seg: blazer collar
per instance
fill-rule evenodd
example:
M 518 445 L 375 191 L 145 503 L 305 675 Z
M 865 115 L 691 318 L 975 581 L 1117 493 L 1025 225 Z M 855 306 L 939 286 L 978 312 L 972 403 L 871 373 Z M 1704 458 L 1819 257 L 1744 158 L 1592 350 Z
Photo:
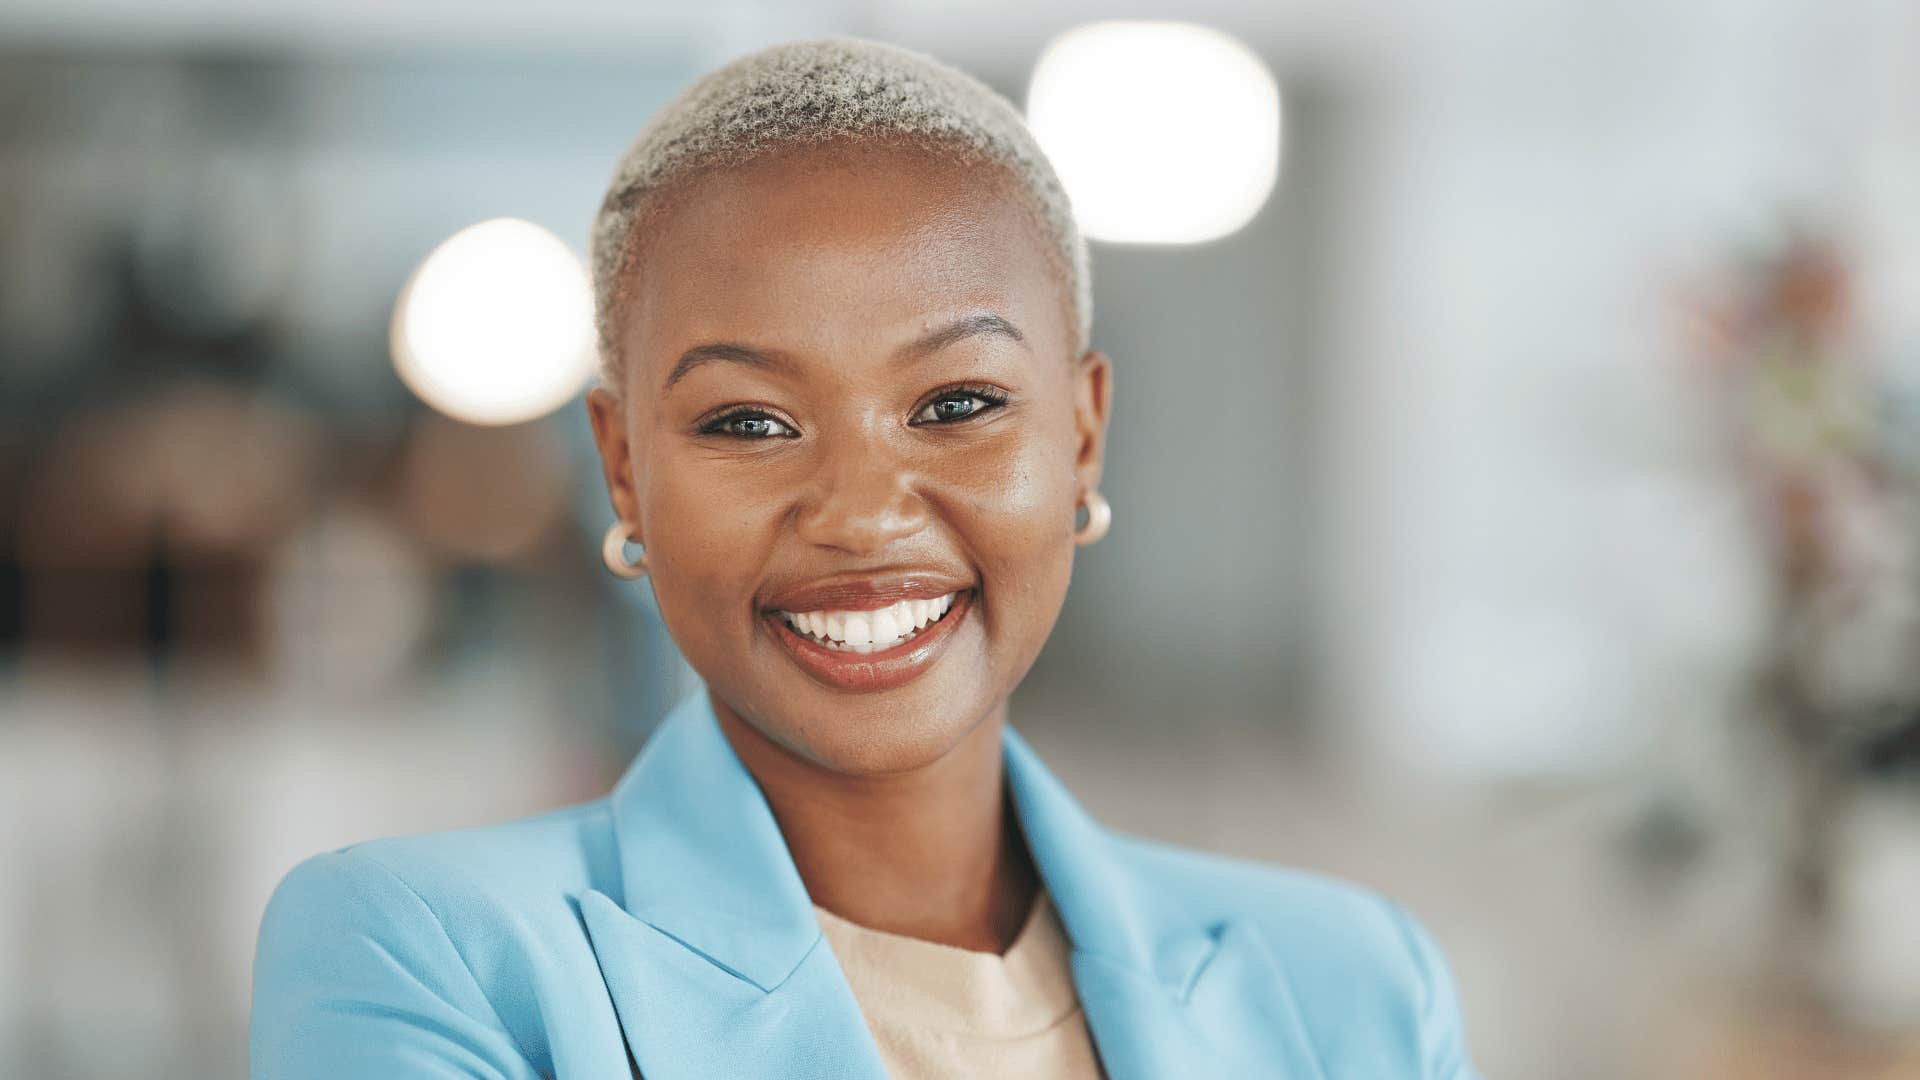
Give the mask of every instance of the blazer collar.
M 1177 894 L 1166 880 L 1118 852 L 1119 840 L 1091 819 L 1015 731 L 1008 729 L 1004 738 L 1008 781 L 1032 857 L 1074 945 L 1072 975 L 1107 1076 L 1115 1080 L 1197 1076 L 1262 1076 L 1325 1080 L 1289 983 L 1253 924 L 1209 911 L 1221 898 Z
M 764 796 L 721 732 L 703 685 L 668 714 L 609 796 L 624 895 L 617 899 L 591 890 L 581 898 L 581 913 L 638 1066 L 652 1080 L 684 1075 L 883 1077 L 879 1054 L 818 925 L 812 904 Z M 1288 988 L 1250 925 L 1208 917 L 1162 898 L 1152 882 L 1117 859 L 1113 839 L 1092 820 L 1012 729 L 1003 736 L 1006 772 L 1016 811 L 1035 863 L 1072 943 L 1075 984 L 1109 1076 L 1202 1075 L 1223 1065 L 1240 1031 L 1206 1028 L 1242 1022 L 1205 1006 L 1204 983 L 1231 982 L 1233 999 L 1249 993 L 1269 1004 L 1260 1017 L 1263 1068 L 1293 1062 L 1281 1075 L 1318 1077 Z M 798 1070 L 791 1054 L 764 1060 L 754 1056 L 781 1044 L 810 1046 L 817 1073 Z
M 811 901 L 763 794 L 720 730 L 703 685 L 670 712 L 610 794 L 626 910 L 766 992 L 784 983 L 822 934 Z

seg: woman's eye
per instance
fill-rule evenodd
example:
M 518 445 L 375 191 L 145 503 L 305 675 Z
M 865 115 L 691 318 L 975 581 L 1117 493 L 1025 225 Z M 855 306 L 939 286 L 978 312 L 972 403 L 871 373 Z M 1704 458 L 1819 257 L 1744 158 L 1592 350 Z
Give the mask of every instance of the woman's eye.
M 746 439 L 760 439 L 793 436 L 797 434 L 790 426 L 770 416 L 750 413 L 724 417 L 713 422 L 706 430 L 711 433 Z
M 955 392 L 942 395 L 930 402 L 914 418 L 915 423 L 942 423 L 963 420 L 980 413 L 1000 403 L 985 395 L 973 392 Z

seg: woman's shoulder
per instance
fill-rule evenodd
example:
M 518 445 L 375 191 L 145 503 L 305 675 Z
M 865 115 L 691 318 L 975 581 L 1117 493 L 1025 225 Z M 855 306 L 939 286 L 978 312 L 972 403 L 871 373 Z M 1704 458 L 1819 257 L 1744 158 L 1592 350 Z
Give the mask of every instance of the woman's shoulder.
M 578 927 L 572 899 L 591 888 L 620 895 L 619 872 L 607 802 L 604 798 L 499 823 L 366 840 L 309 856 L 285 873 L 270 898 L 260 928 L 259 963 L 271 962 L 278 947 L 297 951 L 303 942 L 318 944 L 343 934 L 393 941 L 408 935 L 448 941 L 463 955 L 520 937 L 563 936 Z
M 288 871 L 271 895 L 260 924 L 255 960 L 250 1050 L 257 1075 L 277 1075 L 273 1064 L 322 1058 L 339 1066 L 338 1075 L 357 1075 L 355 1062 L 371 1051 L 364 1030 L 376 1017 L 435 1017 L 435 1027 L 391 1026 L 394 1036 L 434 1043 L 416 1050 L 464 1054 L 493 1064 L 501 1076 L 531 1075 L 547 1055 L 548 1031 L 524 988 L 537 984 L 541 973 L 593 966 L 579 931 L 576 897 L 591 888 L 619 893 L 619 873 L 605 799 L 499 824 L 370 840 L 310 856 Z
M 1402 904 L 1365 885 L 1327 873 L 1242 859 L 1125 835 L 1115 835 L 1116 853 L 1138 879 L 1150 882 L 1164 919 L 1219 925 L 1233 923 L 1252 927 L 1298 994 L 1298 1004 L 1310 1028 L 1319 1032 L 1354 1030 L 1356 1017 L 1377 1016 L 1414 1035 L 1430 1068 L 1424 1075 L 1470 1077 L 1457 989 L 1444 951 L 1422 922 Z
M 262 929 L 263 938 L 289 924 L 315 920 L 288 918 L 284 912 L 324 910 L 356 920 L 392 919 L 398 925 L 419 914 L 465 926 L 492 911 L 506 917 L 515 909 L 535 909 L 592 887 L 618 891 L 618 870 L 605 798 L 498 823 L 365 840 L 305 857 L 282 877 L 269 900 Z
M 274 902 L 306 893 L 356 892 L 367 897 L 390 894 L 429 906 L 534 903 L 591 888 L 618 890 L 618 872 L 606 799 L 602 798 L 500 823 L 372 839 L 313 855 L 291 869 L 275 891 Z

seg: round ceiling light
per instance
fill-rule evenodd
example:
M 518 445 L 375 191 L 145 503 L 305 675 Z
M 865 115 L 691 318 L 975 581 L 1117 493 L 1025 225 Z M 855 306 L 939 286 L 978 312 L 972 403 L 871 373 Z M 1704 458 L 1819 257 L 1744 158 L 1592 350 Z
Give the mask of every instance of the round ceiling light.
M 1198 243 L 1232 234 L 1250 221 L 1268 198 L 1277 180 L 1282 140 L 1280 92 L 1274 77 L 1259 56 L 1239 40 L 1212 28 L 1179 22 L 1109 21 L 1078 26 L 1049 42 L 1035 68 L 1028 91 L 1027 120 L 1071 197 L 1081 229 L 1093 240 L 1145 243 Z
M 453 418 L 475 424 L 500 425 L 528 421 L 554 411 L 578 393 L 592 375 L 596 361 L 590 284 L 581 260 L 553 233 L 528 221 L 500 217 L 462 229 L 437 247 L 417 268 L 398 298 L 391 329 L 391 347 L 396 370 L 405 384 L 426 403 Z

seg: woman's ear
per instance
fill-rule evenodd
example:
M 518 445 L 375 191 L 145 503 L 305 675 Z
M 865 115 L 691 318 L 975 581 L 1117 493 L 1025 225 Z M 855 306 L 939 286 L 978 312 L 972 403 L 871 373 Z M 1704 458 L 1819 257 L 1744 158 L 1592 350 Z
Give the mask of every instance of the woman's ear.
M 612 509 L 618 519 L 628 523 L 632 530 L 630 539 L 637 544 L 643 543 L 639 503 L 634 481 L 635 470 L 627 417 L 622 398 L 604 386 L 597 386 L 585 396 L 592 431 L 598 450 Z
M 1111 363 L 1105 353 L 1091 349 L 1077 360 L 1075 374 L 1075 424 L 1077 440 L 1074 468 L 1083 490 L 1096 490 L 1102 473 L 1111 389 Z

